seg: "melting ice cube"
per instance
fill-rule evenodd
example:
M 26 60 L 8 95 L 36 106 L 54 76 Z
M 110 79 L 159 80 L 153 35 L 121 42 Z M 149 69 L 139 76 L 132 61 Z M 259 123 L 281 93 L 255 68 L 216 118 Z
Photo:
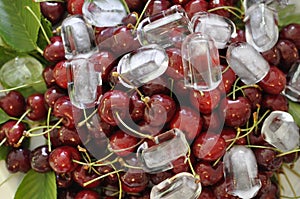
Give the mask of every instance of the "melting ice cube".
M 137 150 L 137 157 L 142 165 L 143 169 L 147 172 L 152 173 L 162 172 L 173 168 L 172 162 L 180 157 L 186 156 L 189 150 L 189 146 L 184 134 L 181 130 L 175 128 L 168 131 L 155 137 L 155 141 L 156 145 L 149 147 L 147 142 L 143 142 Z
M 258 82 L 264 78 L 267 74 L 269 71 L 270 67 L 267 61 L 263 58 L 261 54 L 257 51 L 250 45 L 245 42 L 240 42 L 238 43 L 234 43 L 229 46 L 227 50 L 226 59 L 230 66 L 234 71 L 241 79 L 245 84 L 254 84 Z
M 286 152 L 294 149 L 299 146 L 300 135 L 299 134 L 299 129 L 293 118 L 289 113 L 282 111 L 273 111 L 265 120 L 262 127 L 261 132 L 265 140 L 270 144 L 284 152 Z
M 260 3 L 261 4 L 256 4 L 252 6 L 247 10 L 245 18 L 245 23 L 246 21 L 245 28 L 246 38 L 247 42 L 260 52 L 264 52 L 270 49 L 277 43 L 279 35 L 279 32 L 277 24 L 276 25 L 277 14 L 274 10 L 270 9 L 266 4 Z
M 300 102 L 300 61 L 297 61 L 297 62 L 293 64 L 289 71 L 287 75 L 287 84 L 283 93 L 287 97 L 291 100 L 296 102 Z
M 86 59 L 80 58 L 82 59 L 75 59 L 71 61 L 66 63 L 68 78 L 68 90 L 71 102 L 75 106 L 79 108 L 85 108 L 94 107 L 97 100 L 97 87 L 102 84 L 101 79 L 101 74 L 95 71 L 94 64 Z
M 120 0 L 85 0 L 82 9 L 84 19 L 89 23 L 97 27 L 109 27 L 116 26 L 122 24 L 122 19 L 127 16 L 126 15 L 126 10 L 124 6 Z
M 223 158 L 224 166 L 224 174 L 226 185 L 227 192 L 232 195 L 237 196 L 244 199 L 249 199 L 255 196 L 261 187 L 261 182 L 258 176 L 258 172 L 256 159 L 254 154 L 252 150 L 244 146 L 240 145 L 234 145 L 230 150 L 226 152 Z
M 151 190 L 150 197 L 152 199 L 197 199 L 201 193 L 202 189 L 202 186 L 192 174 L 186 172 L 182 172 L 182 173 L 177 174 L 174 176 L 163 181 L 157 185 L 153 186 Z
M 190 22 L 185 11 L 181 6 L 175 5 L 168 9 L 150 17 L 148 17 L 141 21 L 137 29 L 137 35 L 139 40 L 142 45 L 153 44 L 158 44 L 165 48 L 171 46 L 176 42 L 183 41 L 186 35 L 191 34 L 190 26 Z M 172 35 L 176 30 L 176 35 L 180 35 L 181 38 L 177 37 L 175 42 L 174 39 Z
M 66 18 L 62 23 L 61 29 L 61 33 L 65 51 L 65 55 L 66 59 L 71 59 L 75 57 L 88 57 L 96 51 L 97 49 L 95 41 L 94 34 L 92 27 L 90 25 L 86 24 L 81 15 L 74 15 Z
M 130 88 L 134 87 L 138 87 L 158 77 L 163 74 L 166 70 L 168 66 L 168 56 L 163 48 L 155 44 L 144 46 L 134 51 L 123 56 L 119 62 L 117 68 L 117 72 L 121 75 L 120 80 L 123 85 Z
M 225 17 L 216 14 L 204 12 L 199 12 L 194 15 L 191 20 L 192 25 L 194 32 L 199 32 L 204 33 L 208 35 L 212 38 L 213 38 L 218 49 L 222 49 L 226 47 L 231 38 L 236 36 L 236 28 L 234 23 L 229 19 Z
M 207 91 L 215 89 L 219 84 L 221 82 L 222 76 L 219 59 L 218 49 L 216 47 L 213 40 L 207 35 L 203 34 L 199 32 L 200 33 L 194 33 L 187 36 L 182 45 L 182 58 L 184 70 L 184 82 L 186 87 L 190 87 L 202 91 Z

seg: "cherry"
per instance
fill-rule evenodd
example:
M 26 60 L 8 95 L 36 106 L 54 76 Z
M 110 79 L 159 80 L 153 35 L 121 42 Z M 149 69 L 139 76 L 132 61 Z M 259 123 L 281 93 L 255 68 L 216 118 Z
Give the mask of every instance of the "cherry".
M 292 23 L 282 28 L 280 32 L 280 38 L 289 40 L 293 42 L 299 50 L 300 48 L 300 41 L 299 37 L 300 31 L 300 24 Z
M 234 196 L 230 195 L 227 191 L 227 188 L 225 180 L 223 180 L 221 181 L 214 186 L 213 189 L 214 194 L 217 199 L 238 199 L 239 197 Z
M 258 88 L 251 87 L 243 89 L 243 94 L 244 92 L 245 96 L 249 101 L 251 105 L 251 109 L 254 110 L 258 109 L 257 108 L 257 105 L 261 104 L 262 100 L 262 93 L 260 89 Z
M 62 144 L 59 139 L 59 133 L 57 128 L 54 129 L 49 132 L 50 136 L 50 141 L 53 147 L 57 147 L 62 145 Z M 44 136 L 47 140 L 48 138 L 48 133 L 44 134 Z
M 188 3 L 190 0 L 171 0 L 174 5 L 177 4 L 178 5 L 182 5 L 182 6 Z
M 233 85 L 236 80 L 236 75 L 233 70 L 230 67 L 226 68 L 228 67 L 223 65 L 221 66 L 222 68 L 222 81 L 223 87 L 226 93 L 229 93 L 230 92 Z
M 202 114 L 203 126 L 202 131 L 211 131 L 215 133 L 219 132 L 220 128 L 222 128 L 223 124 L 220 122 L 225 122 L 223 121 L 225 120 L 221 121 L 219 113 L 219 108 L 218 108 L 211 113 L 207 114 Z
M 193 108 L 183 106 L 178 110 L 173 118 L 170 123 L 170 128 L 177 128 L 183 131 L 187 139 L 191 141 L 194 140 L 201 131 L 203 122 L 201 116 L 200 118 L 200 113 L 192 109 Z
M 9 171 L 13 173 L 20 172 L 21 172 L 25 173 L 29 171 L 31 167 L 30 166 L 30 150 L 26 149 L 18 148 L 20 149 L 13 149 L 10 151 L 9 152 L 6 157 L 6 166 L 8 170 Z
M 299 56 L 298 51 L 294 43 L 288 40 L 281 40 L 281 39 L 277 42 L 276 46 L 279 50 L 280 52 L 281 58 L 279 66 L 282 71 L 284 72 L 288 72 L 293 63 L 299 59 Z
M 289 163 L 293 163 L 297 161 L 299 158 L 299 154 L 300 153 L 296 152 L 294 153 L 293 153 L 283 156 L 283 162 L 289 164 Z
M 68 0 L 67 3 L 67 10 L 69 14 L 74 15 L 78 14 L 80 15 L 84 14 L 82 12 L 83 3 L 84 5 L 84 0 Z
M 190 100 L 193 106 L 198 109 L 201 113 L 206 114 L 208 114 L 212 112 L 218 105 L 220 101 L 220 91 L 217 89 L 215 89 L 211 91 L 205 91 L 201 93 L 201 92 L 194 90 L 190 93 Z
M 76 168 L 72 173 L 72 179 L 78 184 L 82 187 L 87 188 L 94 188 L 99 186 L 101 181 L 99 180 L 93 182 L 85 186 L 85 182 L 86 183 L 97 178 L 100 175 L 98 175 L 92 170 L 90 170 L 83 165 L 80 165 L 76 167 Z
M 80 154 L 79 153 L 75 148 L 68 146 L 61 146 L 56 148 L 50 153 L 49 158 L 49 163 L 51 168 L 57 173 L 64 173 L 71 172 L 75 170 L 78 164 L 72 161 L 75 160 L 79 161 L 81 158 Z
M 40 94 L 38 93 L 36 94 L 31 94 L 27 99 L 27 109 L 31 110 L 30 111 L 27 115 L 27 116 L 30 120 L 37 121 L 45 119 L 47 115 L 48 111 L 48 109 L 44 98 L 44 94 Z
M 69 188 L 73 183 L 72 174 L 70 173 L 59 173 L 61 174 L 56 174 L 56 183 L 59 188 Z
M 157 173 L 153 174 L 150 174 L 150 181 L 155 185 L 156 185 L 165 180 L 173 176 L 174 174 L 170 171 L 164 171 L 162 172 Z
M 225 120 L 225 124 L 228 126 L 233 127 L 237 127 L 244 126 L 247 122 L 251 116 L 251 105 L 248 99 L 244 97 L 239 97 L 235 100 L 232 100 L 228 98 L 226 98 L 227 104 L 226 109 Z
M 229 1 L 221 0 L 209 0 L 208 7 L 209 11 L 211 9 L 213 9 L 218 7 L 227 6 Z M 230 17 L 230 13 L 226 10 L 222 9 L 214 11 L 212 13 L 220 15 L 228 18 Z
M 165 50 L 169 58 L 169 62 L 168 67 L 166 71 L 166 74 L 175 80 L 183 78 L 184 72 L 182 60 L 181 54 L 181 50 L 177 48 L 169 48 Z
M 203 0 L 190 0 L 184 7 L 185 10 L 189 18 L 191 19 L 195 13 L 203 11 L 203 12 L 207 12 L 208 8 L 208 4 L 207 1 Z
M 288 101 L 286 97 L 281 94 L 276 95 L 264 94 L 262 100 L 262 104 L 261 104 L 265 109 L 269 109 L 273 111 L 274 111 L 278 110 L 287 112 L 288 110 Z
M 99 199 L 101 198 L 98 192 L 91 190 L 83 190 L 79 192 L 78 192 L 75 197 L 75 199 Z
M 145 109 L 144 120 L 149 124 L 152 126 L 162 126 L 166 123 L 170 121 L 174 115 L 176 111 L 176 105 L 174 100 L 170 97 L 166 95 L 162 94 L 158 94 L 151 96 L 149 103 L 148 101 L 149 109 L 147 106 Z
M 62 126 L 58 131 L 59 135 L 59 139 L 62 144 L 65 145 L 71 146 L 75 147 L 81 144 L 81 140 L 76 129 L 71 129 L 67 128 L 64 126 Z
M 199 175 L 201 180 L 201 184 L 204 186 L 208 186 L 213 185 L 220 181 L 223 177 L 223 163 L 216 164 L 218 165 L 214 167 L 209 163 L 207 162 L 198 162 L 195 167 L 195 172 Z
M 73 108 L 74 108 L 68 96 L 62 96 L 56 100 L 55 105 L 54 103 L 53 114 L 54 116 L 59 118 L 63 118 L 63 122 L 64 126 L 71 129 L 75 128 L 75 125 L 74 116 L 79 116 L 75 114 L 73 114 Z
M 135 169 L 130 169 L 122 175 L 120 179 L 121 179 L 122 185 L 122 189 L 126 192 L 135 193 L 139 193 L 143 191 L 147 186 L 149 181 L 149 179 L 147 175 L 144 171 Z
M 202 132 L 195 140 L 192 146 L 192 151 L 195 157 L 203 160 L 210 161 L 214 161 L 224 155 L 226 148 L 226 143 L 224 139 L 218 135 L 212 133 L 206 132 Z
M 71 189 L 58 189 L 58 199 L 75 199 L 76 193 L 77 195 L 78 190 L 77 190 L 73 188 Z
M 44 50 L 43 55 L 46 60 L 50 62 L 58 62 L 65 59 L 65 53 L 63 44 L 61 36 L 54 36 L 50 39 L 51 43 L 46 46 Z
M 122 19 L 122 22 L 123 24 L 129 26 L 127 25 L 132 25 L 132 26 L 136 25 L 138 18 L 138 13 L 134 12 L 130 12 L 132 13 L 129 13 L 126 17 Z
M 213 190 L 209 187 L 203 187 L 200 195 L 197 199 L 216 199 L 216 195 L 215 197 Z
M 171 3 L 167 0 L 154 0 L 152 1 L 151 1 L 146 10 L 145 15 L 148 16 L 152 16 L 156 14 L 158 14 L 164 10 L 168 9 L 171 5 Z
M 277 184 L 272 183 L 270 187 L 266 190 L 265 191 L 264 193 L 260 195 L 260 198 L 275 199 L 280 198 L 279 194 L 280 195 L 279 189 Z
M 142 101 L 138 95 L 137 92 L 135 92 L 131 95 L 130 100 L 129 109 L 130 115 L 133 121 L 137 121 L 135 122 L 142 120 L 144 115 L 144 110 L 146 106 L 145 102 Z
M 100 166 L 96 167 L 96 170 L 100 173 L 98 174 L 104 175 L 108 174 L 114 171 L 114 170 L 111 166 L 107 165 L 103 166 Z M 105 184 L 106 183 L 110 185 L 115 185 L 118 181 L 118 176 L 115 174 L 111 174 L 104 178 Z
M 100 103 L 98 107 L 98 113 L 101 119 L 107 123 L 113 126 L 117 126 L 118 122 L 116 114 L 117 112 L 121 119 L 124 119 L 128 111 L 129 102 L 129 98 L 126 93 L 120 90 L 112 90 L 105 93 L 104 94 L 101 99 Z
M 236 130 L 233 128 L 226 127 L 222 129 L 221 136 L 225 141 L 235 139 L 237 134 Z M 246 138 L 244 137 L 242 138 L 240 138 L 235 141 L 235 144 L 241 145 L 245 145 L 247 142 Z M 227 148 L 230 144 L 231 145 L 232 142 L 226 142 Z
M 258 148 L 254 148 L 256 149 L 253 149 L 255 156 L 256 156 L 257 164 L 264 169 L 271 171 L 275 171 L 279 169 L 281 166 L 283 162 L 283 161 L 282 157 L 276 157 L 277 154 L 276 151 L 270 149 L 266 149 L 262 148 L 263 149 Z
M 31 162 L 31 168 L 35 171 L 41 173 L 45 173 L 52 170 L 51 169 L 49 162 L 49 155 L 50 153 L 48 149 L 48 146 L 44 145 L 43 145 L 36 148 L 32 151 L 31 152 L 31 159 L 30 164 Z
M 20 139 L 23 135 L 26 129 L 26 128 L 25 124 L 21 122 L 14 121 L 10 120 L 12 121 L 8 121 L 3 124 L 0 129 L 1 134 L 5 134 L 7 141 L 8 145 L 15 147 L 19 147 L 19 145 L 18 143 Z
M 54 66 L 48 66 L 44 68 L 42 74 L 44 81 L 45 82 L 47 87 L 50 87 L 55 85 L 56 84 L 55 80 L 53 76 L 53 72 Z
M 170 93 L 169 89 L 168 88 L 168 84 L 165 78 L 163 77 L 159 77 L 146 83 L 140 88 L 143 94 L 147 96 L 151 96 L 157 94 L 166 94 L 166 95 Z
M 281 55 L 279 49 L 275 46 L 269 50 L 262 53 L 263 56 L 266 61 L 268 61 L 269 64 L 272 65 L 276 66 L 279 65 L 281 57 Z
M 286 85 L 286 79 L 285 74 L 276 67 L 275 66 L 271 66 L 269 71 L 267 75 L 259 82 L 259 86 L 267 93 L 272 94 L 280 94 L 284 89 Z
M 16 117 L 20 117 L 25 112 L 26 106 L 25 98 L 24 97 L 20 92 L 16 91 L 9 91 L 5 96 L 0 98 L 0 106 L 9 116 Z
M 143 1 L 139 0 L 125 0 L 130 10 L 139 11 L 143 9 L 144 5 Z
M 57 85 L 64 89 L 67 89 L 68 85 L 67 74 L 66 66 L 65 65 L 65 61 L 61 61 L 59 62 L 55 65 L 55 66 L 53 70 L 53 76 Z
M 109 50 L 111 49 L 111 45 L 113 42 L 112 37 L 113 39 L 114 32 L 116 28 L 114 27 L 109 27 L 105 28 L 102 28 L 97 30 L 97 27 L 96 30 L 97 32 L 95 34 L 96 43 L 98 44 L 98 49 L 99 47 L 100 51 L 102 50 Z
M 50 108 L 54 108 L 54 105 L 57 99 L 59 99 L 59 98 L 67 95 L 65 90 L 57 86 L 53 86 L 49 88 L 45 91 L 44 96 L 45 101 Z
M 160 126 L 153 126 L 149 125 L 146 121 L 143 120 L 138 123 L 139 131 L 140 132 L 145 135 L 150 135 L 154 136 L 159 134 L 160 133 L 164 132 L 164 128 L 163 128 Z
M 42 13 L 44 17 L 48 19 L 53 25 L 59 22 L 62 18 L 64 14 L 65 8 L 65 4 L 61 2 L 41 2 L 40 4 L 40 8 Z
M 121 156 L 126 156 L 134 152 L 137 144 L 138 142 L 138 138 L 135 137 L 127 134 L 124 132 L 120 130 L 118 130 L 110 136 L 109 141 L 111 149 L 118 155 Z
M 258 193 L 257 192 L 257 197 L 258 197 L 266 193 L 270 188 L 272 184 L 272 183 L 268 175 L 264 172 L 260 172 L 259 174 L 258 172 L 258 178 L 260 179 L 261 183 L 261 187 Z
M 173 169 L 172 167 L 172 172 L 176 174 L 179 173 L 184 172 L 188 172 L 190 169 L 188 162 L 186 159 L 186 157 L 179 157 L 179 158 L 173 161 L 172 160 Z M 192 156 L 189 157 L 192 163 L 194 163 L 194 156 L 190 155 Z

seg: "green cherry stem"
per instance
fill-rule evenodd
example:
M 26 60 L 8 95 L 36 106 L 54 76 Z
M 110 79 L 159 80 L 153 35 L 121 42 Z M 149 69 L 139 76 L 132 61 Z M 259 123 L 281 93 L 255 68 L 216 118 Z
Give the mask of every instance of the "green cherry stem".
M 0 147 L 6 142 L 7 138 L 5 137 L 0 143 Z
M 118 179 L 119 191 L 119 199 L 122 199 L 122 183 L 120 177 L 119 172 L 116 173 Z M 112 164 L 111 163 L 111 167 L 116 171 L 117 171 L 116 167 Z
M 104 178 L 112 174 L 118 173 L 123 171 L 125 170 L 118 170 L 111 172 L 100 176 L 89 181 L 85 183 L 83 183 L 83 185 L 84 187 L 94 182 Z
M 201 182 L 200 175 L 199 175 L 196 173 L 191 161 L 190 157 L 191 155 L 191 150 L 189 144 L 188 147 L 188 151 L 186 161 L 187 161 L 192 173 L 196 180 L 196 183 L 200 183 Z
M 121 0 L 121 2 L 124 6 L 127 13 L 128 14 L 130 14 L 130 10 L 125 0 Z
M 293 153 L 300 152 L 300 149 L 299 148 L 291 151 L 290 151 L 278 154 L 277 157 L 280 157 L 288 155 Z
M 262 90 L 258 85 L 254 84 L 252 85 L 244 85 L 240 87 L 235 86 L 237 87 L 237 88 L 231 92 L 227 94 L 227 98 L 228 97 L 232 95 L 236 92 L 240 90 L 242 91 L 243 89 L 250 88 L 257 88 L 261 90 Z
M 89 120 L 97 113 L 98 109 L 96 109 L 88 116 L 85 115 L 87 114 L 83 115 L 85 116 L 85 119 L 82 121 L 78 123 L 78 127 L 82 127 L 84 124 L 88 122 L 88 120 Z M 84 111 L 85 114 L 87 112 Z
M 52 109 L 51 106 L 48 110 L 47 117 L 46 125 L 48 126 L 47 130 L 51 129 L 50 128 L 50 122 Z M 48 151 L 50 152 L 52 151 L 51 142 L 50 136 L 50 132 L 51 131 L 47 132 L 47 139 Z
M 281 151 L 279 149 L 272 147 L 267 146 L 255 145 L 244 145 L 249 148 L 253 148 L 266 149 L 273 150 L 280 153 Z
M 58 126 L 63 120 L 63 118 L 61 118 L 55 125 L 51 126 L 51 128 L 48 127 L 50 126 L 38 126 L 31 129 L 25 132 L 24 135 L 27 137 L 34 137 L 43 135 L 51 131 L 56 128 L 60 128 L 60 126 Z M 50 128 L 45 131 L 41 133 L 35 134 L 30 132 L 33 132 L 44 128 Z
M 242 19 L 244 14 L 244 11 L 236 7 L 230 6 L 221 6 L 208 10 L 208 12 L 214 12 L 212 11 L 222 10 L 222 9 L 227 11 L 234 15 L 235 16 L 239 19 Z M 239 13 L 234 12 L 236 11 Z
M 14 126 L 20 125 L 18 124 L 23 121 L 23 120 L 26 116 L 31 110 L 32 109 L 27 109 L 29 110 L 26 110 L 18 120 L 16 124 Z
M 44 80 L 40 80 L 33 82 L 29 84 L 26 84 L 11 88 L 5 89 L 0 90 L 0 94 L 2 92 L 7 92 L 19 89 L 28 87 L 33 85 L 36 84 L 42 83 Z
M 148 0 L 141 13 L 137 21 L 136 25 L 135 25 L 132 33 L 134 34 L 140 22 L 143 17 L 143 16 L 147 9 L 152 0 Z
M 236 91 L 237 83 L 239 82 L 240 78 L 237 78 L 233 85 L 233 97 L 232 97 L 234 101 L 236 98 Z

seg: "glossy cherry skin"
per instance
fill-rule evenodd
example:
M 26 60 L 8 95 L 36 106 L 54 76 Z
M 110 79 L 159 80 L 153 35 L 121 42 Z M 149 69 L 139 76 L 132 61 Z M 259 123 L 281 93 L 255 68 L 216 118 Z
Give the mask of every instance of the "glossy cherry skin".
M 224 120 L 219 119 L 221 118 L 219 112 L 219 107 L 212 112 L 213 113 L 205 114 L 201 114 L 201 117 L 203 121 L 203 126 L 202 131 L 210 131 L 215 133 L 219 132 L 219 131 L 223 126 L 222 122 L 224 122 Z
M 192 105 L 196 108 L 202 113 L 204 114 L 208 114 L 212 112 L 218 105 L 220 101 L 221 95 L 219 90 L 217 89 L 215 89 L 211 91 L 205 91 L 201 93 L 201 92 L 194 90 L 190 93 L 190 100 Z
M 225 124 L 230 127 L 240 127 L 245 125 L 251 116 L 251 105 L 248 99 L 244 97 L 239 97 L 235 100 L 232 100 L 228 98 L 226 99 L 227 103 L 226 107 Z
M 288 72 L 293 63 L 299 59 L 299 54 L 296 45 L 292 42 L 288 40 L 279 40 L 276 45 L 280 53 L 281 57 L 279 66 L 282 71 L 286 73 L 287 72 Z
M 142 101 L 136 92 L 135 92 L 131 95 L 130 100 L 129 109 L 130 115 L 132 120 L 136 122 L 142 120 L 144 116 L 144 111 L 146 106 L 145 102 Z
M 224 155 L 226 148 L 226 144 L 224 139 L 218 135 L 212 133 L 202 132 L 195 140 L 192 146 L 192 151 L 195 157 L 206 161 L 214 161 Z
M 162 126 L 166 123 L 170 121 L 173 117 L 176 111 L 176 105 L 174 100 L 170 97 L 166 95 L 162 94 L 158 94 L 151 96 L 150 100 L 148 104 L 150 108 L 146 107 L 145 109 L 144 120 L 149 124 L 152 126 Z
M 209 10 L 212 9 L 223 6 L 227 6 L 229 1 L 227 0 L 228 1 L 222 0 L 209 0 L 208 7 Z M 219 10 L 213 11 L 212 13 L 216 14 L 226 17 L 230 18 L 228 17 L 230 17 L 230 13 L 226 10 L 225 9 L 221 9 Z
M 63 173 L 57 174 L 56 172 L 56 183 L 58 188 L 69 188 L 73 183 L 72 174 L 70 173 Z
M 63 89 L 57 86 L 53 86 L 49 88 L 45 91 L 44 96 L 45 101 L 49 107 L 54 108 L 54 105 L 57 99 L 59 99 L 59 98 L 67 95 L 66 91 Z
M 208 4 L 207 1 L 203 0 L 190 0 L 184 7 L 185 11 L 186 11 L 189 18 L 191 19 L 195 13 L 202 11 L 207 12 L 208 8 Z
M 83 190 L 79 192 L 78 192 L 75 197 L 75 199 L 101 199 L 101 198 L 98 192 L 91 190 Z
M 130 169 L 122 175 L 120 179 L 121 179 L 122 185 L 122 189 L 127 192 L 134 193 L 139 193 L 143 191 L 147 186 L 149 181 L 149 179 L 147 175 L 144 171 L 140 170 L 132 169 Z
M 26 128 L 25 124 L 21 122 L 17 123 L 17 121 L 11 120 L 12 121 L 8 121 L 3 124 L 0 129 L 1 134 L 4 134 L 7 140 L 6 139 L 6 144 L 7 142 L 9 146 L 17 147 L 19 146 L 18 142 L 23 135 L 26 129 Z
M 270 67 L 270 70 L 266 76 L 259 82 L 259 86 L 264 90 L 264 92 L 271 94 L 280 94 L 284 89 L 286 85 L 286 78 L 284 73 L 276 67 L 275 66 L 271 66 L 273 67 Z
M 221 133 L 221 137 L 225 140 L 227 147 L 232 144 L 233 140 L 234 140 L 234 142 L 236 145 L 244 145 L 248 142 L 247 141 L 245 137 L 237 139 L 238 140 L 235 140 L 234 139 L 236 138 L 237 134 L 236 130 L 233 128 L 226 127 L 222 129 Z
M 122 22 L 123 24 L 129 26 L 127 25 L 131 26 L 135 26 L 137 22 L 138 18 L 138 13 L 134 12 L 130 12 L 132 13 L 129 13 L 126 17 L 122 19 Z
M 166 74 L 175 80 L 183 78 L 184 72 L 182 60 L 181 54 L 181 50 L 177 48 L 169 48 L 165 50 L 169 58 L 168 69 L 167 67 Z
M 221 181 L 214 186 L 213 185 L 213 190 L 214 194 L 217 199 L 238 199 L 239 197 L 234 196 L 230 195 L 227 191 L 225 180 L 221 180 Z
M 63 96 L 56 100 L 55 105 L 54 103 L 53 114 L 54 116 L 59 118 L 63 118 L 62 124 L 63 123 L 65 127 L 72 129 L 76 127 L 75 126 L 74 116 L 76 116 L 76 114 L 73 114 L 73 106 L 68 96 Z
M 229 67 L 225 66 L 222 65 L 222 80 L 223 86 L 221 88 L 223 87 L 225 92 L 228 93 L 230 92 L 233 85 L 236 80 L 236 75 L 233 70 Z
M 201 184 L 204 186 L 208 186 L 216 184 L 219 181 L 223 178 L 223 164 L 222 162 L 218 164 L 214 167 L 209 163 L 207 162 L 201 161 L 197 163 L 195 167 L 195 172 L 199 175 L 201 180 Z
M 53 36 L 51 39 L 51 43 L 47 45 L 45 49 L 44 50 L 43 55 L 46 60 L 50 62 L 58 62 L 65 59 L 65 53 L 63 44 L 62 39 L 60 36 Z
M 149 97 L 156 94 L 164 94 L 168 95 L 170 92 L 170 90 L 168 88 L 168 84 L 166 80 L 163 76 L 159 76 L 161 77 L 155 78 L 155 79 L 144 84 L 141 88 L 142 93 L 146 96 L 150 96 Z
M 177 128 L 183 131 L 185 135 L 188 140 L 193 141 L 201 131 L 203 122 L 199 112 L 192 109 L 193 108 L 183 106 L 178 110 L 173 118 L 170 123 L 170 128 Z
M 262 91 L 258 88 L 251 87 L 243 89 L 243 93 L 244 93 L 246 97 L 249 101 L 251 105 L 251 109 L 254 110 L 258 109 L 257 108 L 257 105 L 260 105 L 262 101 Z
M 9 91 L 5 96 L 0 98 L 0 106 L 4 111 L 6 113 L 10 116 L 15 117 L 19 117 L 25 112 L 26 106 L 25 98 L 24 97 L 20 92 L 16 91 Z
M 46 103 L 45 101 L 44 94 L 42 94 L 36 93 L 38 94 L 33 94 L 27 97 L 27 109 L 31 111 L 27 114 L 27 116 L 30 120 L 37 121 L 42 120 L 46 118 L 48 112 L 48 108 Z
M 94 178 L 100 177 L 92 170 L 90 170 L 83 165 L 80 165 L 76 167 L 76 168 L 72 173 L 72 179 L 78 184 L 82 187 L 87 188 L 94 188 L 99 186 L 101 181 L 101 180 L 94 181 L 94 182 L 89 184 L 85 186 L 83 185 L 86 183 L 90 181 L 96 179 Z
M 274 111 L 278 110 L 287 112 L 288 110 L 288 102 L 287 98 L 284 95 L 280 94 L 276 95 L 264 94 L 262 100 L 262 107 L 266 109 L 270 109 L 270 110 Z
M 176 174 L 179 173 L 184 172 L 188 172 L 190 169 L 188 161 L 186 161 L 186 157 L 179 157 L 179 158 L 173 161 L 172 160 L 173 169 L 172 167 L 172 172 Z M 189 157 L 192 163 L 192 165 L 195 161 L 195 159 L 193 155 L 192 155 Z
M 82 12 L 83 3 L 84 5 L 84 0 L 68 0 L 67 3 L 67 10 L 69 14 L 74 15 L 78 14 L 80 15 L 84 14 Z
M 253 149 L 254 153 L 256 157 L 257 163 L 261 168 L 271 171 L 275 171 L 279 169 L 281 166 L 283 162 L 283 161 L 282 157 L 277 157 L 277 152 L 273 150 L 269 149 L 262 149 L 256 148 L 258 149 Z
M 64 89 L 67 89 L 68 85 L 67 72 L 65 64 L 65 61 L 62 61 L 58 62 L 55 66 L 53 70 L 53 76 L 57 85 Z
M 37 172 L 41 173 L 45 173 L 52 170 L 51 169 L 49 162 L 49 155 L 50 153 L 48 149 L 48 146 L 44 145 L 43 145 L 36 148 L 32 151 L 31 152 L 31 159 L 30 164 L 31 162 L 31 168 Z
M 107 123 L 113 126 L 116 126 L 119 122 L 117 119 L 116 113 L 120 116 L 121 120 L 125 118 L 128 112 L 129 107 L 129 99 L 128 95 L 124 92 L 120 90 L 112 90 L 105 93 L 104 94 L 101 99 L 100 103 L 98 107 L 98 113 L 101 119 Z
M 54 66 L 48 66 L 44 68 L 42 74 L 42 75 L 47 87 L 50 87 L 55 85 L 56 84 L 55 80 L 53 76 L 53 72 Z
M 153 0 L 153 2 L 152 0 L 146 10 L 145 15 L 148 16 L 152 16 L 159 13 L 164 10 L 168 9 L 171 5 L 171 3 L 167 0 Z
M 300 41 L 299 37 L 300 33 L 300 24 L 292 23 L 282 28 L 280 32 L 280 38 L 289 40 L 293 42 L 299 50 L 300 48 Z
M 216 195 L 215 197 L 213 190 L 209 187 L 203 187 L 200 195 L 197 199 L 216 199 Z
M 64 14 L 65 8 L 65 4 L 62 2 L 41 2 L 40 5 L 41 11 L 44 17 L 48 19 L 53 25 L 59 22 L 62 18 Z
M 6 166 L 9 172 L 13 173 L 20 172 L 26 173 L 26 172 L 30 170 L 30 150 L 26 149 L 18 148 L 20 149 L 13 149 L 7 154 L 6 159 Z
M 269 50 L 262 53 L 262 54 L 266 61 L 268 61 L 269 64 L 275 66 L 279 65 L 281 57 L 281 55 L 279 49 L 275 46 Z
M 137 144 L 139 140 L 135 137 L 127 134 L 124 132 L 120 130 L 110 136 L 109 141 L 110 146 L 111 148 L 117 155 L 122 156 L 126 156 L 134 152 Z
M 81 158 L 81 157 L 78 150 L 72 147 L 68 146 L 61 146 L 56 148 L 50 153 L 49 158 L 49 163 L 51 168 L 57 173 L 64 173 L 71 172 L 75 170 L 78 164 L 72 161 L 75 160 L 79 161 Z
M 170 171 L 165 171 L 163 172 L 162 172 L 154 174 L 150 174 L 150 180 L 153 184 L 157 185 L 155 184 L 158 184 L 163 181 L 173 176 L 174 174 Z
M 71 129 L 67 128 L 64 126 L 62 126 L 58 131 L 59 135 L 59 139 L 62 144 L 65 145 L 76 147 L 82 144 L 81 141 L 81 140 L 76 129 Z

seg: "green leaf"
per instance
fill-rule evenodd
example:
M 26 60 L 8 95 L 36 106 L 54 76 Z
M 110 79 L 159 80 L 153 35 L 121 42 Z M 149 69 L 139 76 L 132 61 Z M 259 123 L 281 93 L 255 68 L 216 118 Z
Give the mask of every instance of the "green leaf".
M 8 49 L 4 47 L 0 46 L 0 69 L 3 64 L 17 56 L 16 52 L 10 49 Z
M 52 26 L 51 22 L 46 19 L 46 18 L 42 16 L 41 21 L 41 23 L 46 33 L 48 38 L 51 38 L 53 35 L 52 30 Z M 38 38 L 37 45 L 40 47 L 38 48 L 44 49 L 48 44 L 46 39 L 43 33 L 40 28 L 40 30 L 38 34 Z
M 292 115 L 297 125 L 300 126 L 300 104 L 295 102 L 293 102 L 289 100 L 289 108 L 288 112 Z
M 6 44 L 7 44 L 17 51 L 22 52 L 28 52 L 36 49 L 36 43 L 38 35 L 39 28 L 39 24 L 34 17 L 26 8 L 26 6 L 29 6 L 36 16 L 40 19 L 41 15 L 40 11 L 40 7 L 38 3 L 35 3 L 31 0 L 0 0 L 0 35 Z
M 0 148 L 0 160 L 5 160 L 8 153 L 10 149 L 10 147 L 2 145 Z
M 283 27 L 292 23 L 300 23 L 300 13 L 296 13 L 296 6 L 293 4 L 291 4 L 282 9 L 279 9 L 278 15 L 279 19 L 278 23 L 279 27 Z
M 9 120 L 10 118 L 4 111 L 1 107 L 0 110 L 0 124 L 2 124 Z
M 55 176 L 54 172 L 42 173 L 38 173 L 33 170 L 30 170 L 25 176 L 23 179 L 16 192 L 14 199 L 56 199 L 57 195 L 56 186 Z

